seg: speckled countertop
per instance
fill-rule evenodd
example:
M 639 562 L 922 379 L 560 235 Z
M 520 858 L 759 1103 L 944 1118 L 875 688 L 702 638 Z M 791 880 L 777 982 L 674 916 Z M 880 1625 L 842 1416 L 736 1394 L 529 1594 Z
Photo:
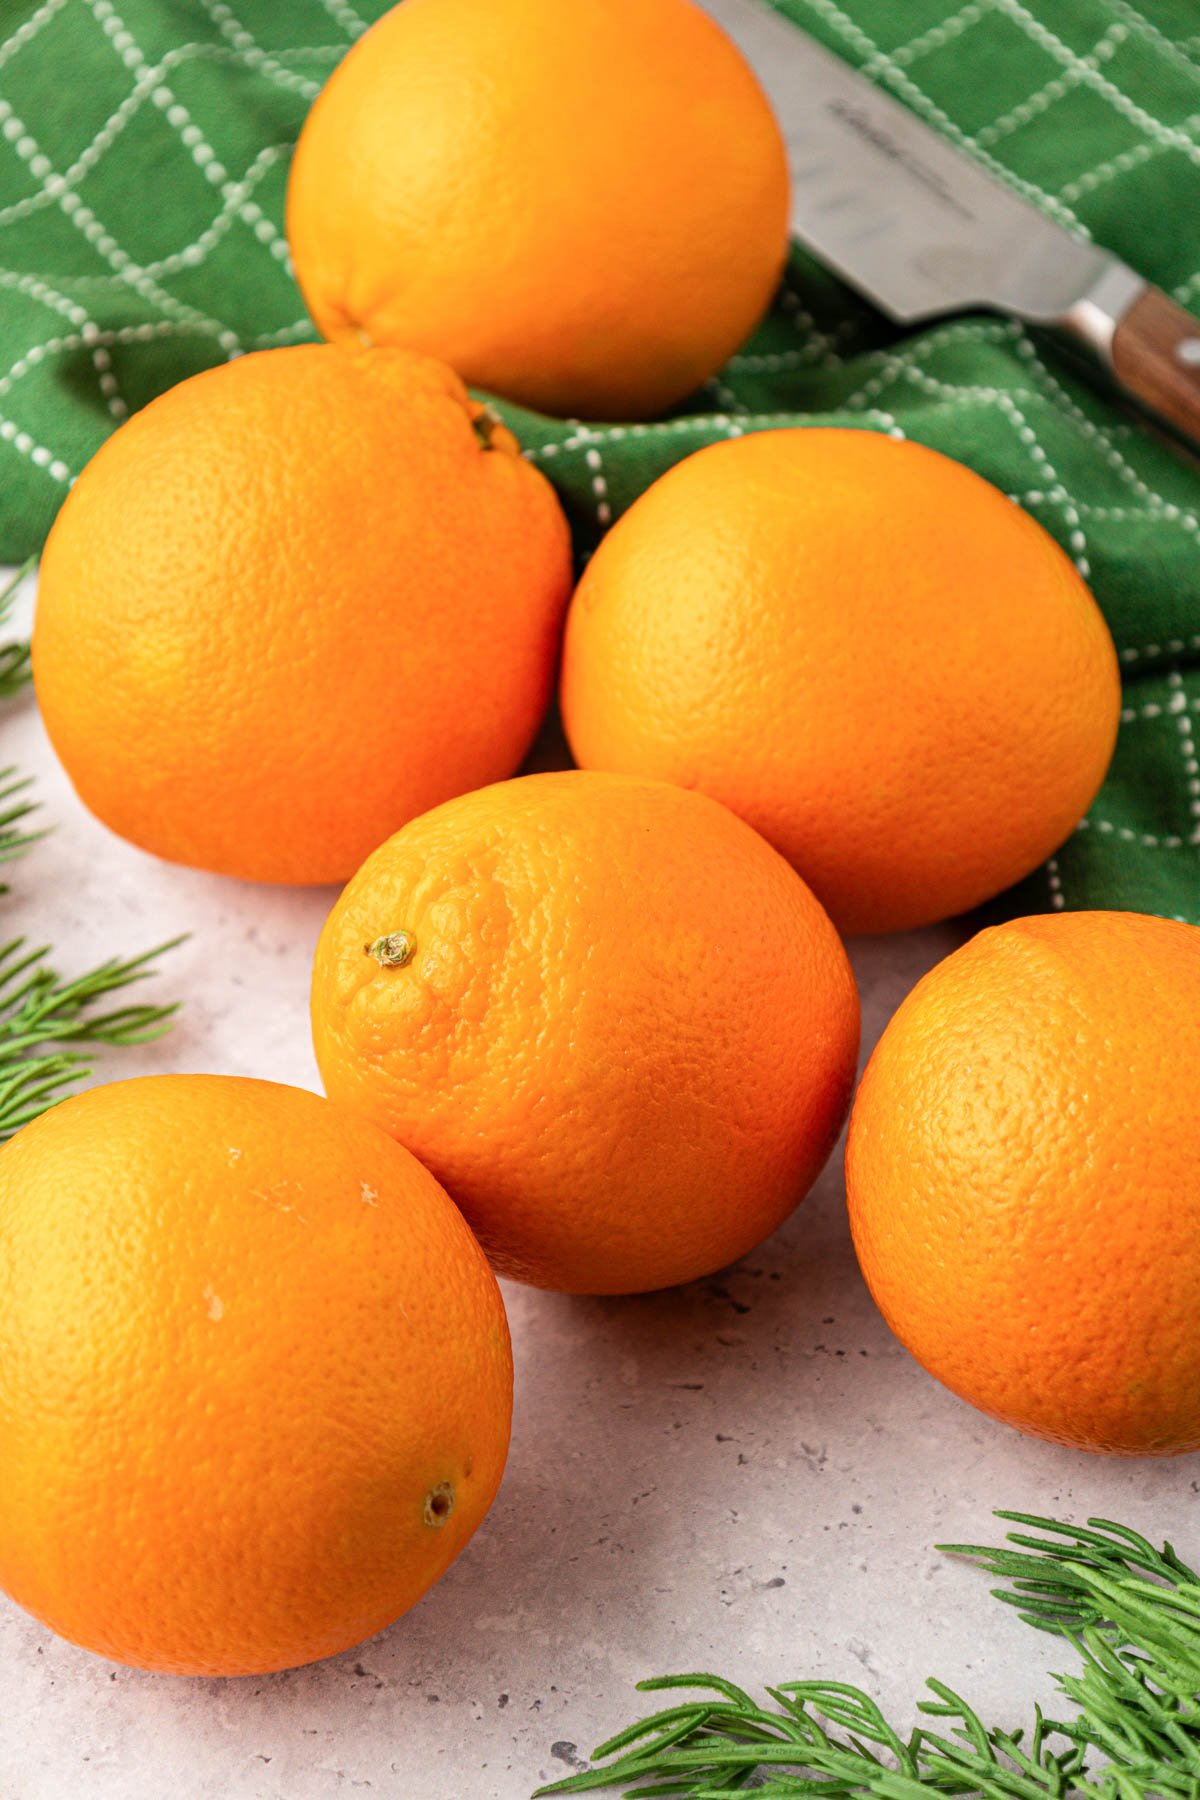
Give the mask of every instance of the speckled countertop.
M 907 1725 L 923 1678 L 933 1672 L 964 1690 L 990 1719 L 1011 1726 L 1027 1718 L 1036 1668 L 1067 1658 L 987 1598 L 985 1579 L 936 1555 L 935 1540 L 987 1538 L 992 1505 L 1118 1517 L 1200 1555 L 1200 1459 L 1145 1463 L 1100 1460 L 1035 1443 L 977 1415 L 931 1382 L 888 1335 L 856 1271 L 846 1232 L 838 1154 L 810 1198 L 769 1244 L 724 1275 L 669 1294 L 616 1300 L 575 1299 L 507 1287 L 517 1363 L 517 1412 L 508 1473 L 491 1516 L 445 1580 L 396 1627 L 340 1658 L 285 1675 L 221 1682 L 152 1677 L 113 1666 L 61 1642 L 0 1599 L 0 1798 L 10 1800 L 329 1800 L 356 1792 L 392 1800 L 524 1800 L 539 1781 L 564 1773 L 631 1714 L 633 1681 L 650 1672 L 713 1666 L 749 1685 L 811 1674 L 860 1682 Z M 18 866 L 4 925 L 54 943 L 69 969 L 188 930 L 158 984 L 187 1003 L 162 1045 L 108 1059 L 107 1075 L 167 1070 L 244 1072 L 316 1087 L 305 1009 L 310 952 L 333 893 L 256 888 L 159 864 L 110 836 L 73 799 L 28 699 L 4 716 L 2 757 L 37 775 L 37 792 L 57 830 Z M 949 928 L 853 946 L 869 1045 L 913 981 L 962 936 Z

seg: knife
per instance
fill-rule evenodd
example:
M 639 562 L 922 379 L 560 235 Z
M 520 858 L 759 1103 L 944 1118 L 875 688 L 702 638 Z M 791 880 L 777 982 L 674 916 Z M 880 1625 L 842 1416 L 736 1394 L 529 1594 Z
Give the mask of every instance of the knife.
M 952 145 L 902 105 L 761 0 L 722 0 L 712 9 L 754 68 L 782 124 L 792 174 L 792 231 L 820 260 L 895 322 L 908 326 L 964 310 L 993 309 L 1050 331 L 1085 356 L 1153 417 L 1200 446 L 1200 322 L 1111 253 L 1072 234 Z

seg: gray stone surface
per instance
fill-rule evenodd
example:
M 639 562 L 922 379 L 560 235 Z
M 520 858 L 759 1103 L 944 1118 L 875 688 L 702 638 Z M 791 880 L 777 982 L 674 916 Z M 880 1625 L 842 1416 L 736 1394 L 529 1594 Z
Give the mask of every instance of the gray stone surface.
M 857 1274 L 845 1226 L 838 1156 L 806 1204 L 769 1243 L 730 1272 L 674 1293 L 591 1301 L 507 1288 L 517 1359 L 517 1411 L 509 1469 L 493 1513 L 446 1579 L 396 1627 L 341 1657 L 288 1675 L 222 1682 L 155 1677 L 116 1667 L 65 1644 L 0 1599 L 0 1797 L 10 1800 L 337 1800 L 357 1792 L 393 1800 L 523 1800 L 540 1780 L 563 1774 L 632 1712 L 634 1680 L 650 1672 L 715 1667 L 749 1684 L 814 1674 L 864 1683 L 906 1725 L 927 1673 L 962 1686 L 989 1717 L 1012 1726 L 1027 1717 L 1037 1669 L 1067 1659 L 988 1599 L 983 1578 L 936 1555 L 935 1540 L 988 1537 L 993 1505 L 1119 1517 L 1200 1555 L 1196 1458 L 1153 1464 L 1099 1460 L 1032 1442 L 975 1414 L 928 1379 L 888 1335 Z M 17 894 L 3 903 L 4 927 L 54 942 L 69 969 L 188 929 L 160 984 L 187 1001 L 176 1029 L 159 1047 L 109 1060 L 106 1076 L 164 1069 L 250 1073 L 316 1086 L 305 1015 L 309 956 L 332 893 L 258 888 L 163 866 L 110 836 L 73 799 L 28 701 L 3 719 L 3 757 L 37 773 L 39 795 L 58 829 L 14 871 Z M 870 1042 L 914 980 L 959 938 L 954 928 L 854 946 Z

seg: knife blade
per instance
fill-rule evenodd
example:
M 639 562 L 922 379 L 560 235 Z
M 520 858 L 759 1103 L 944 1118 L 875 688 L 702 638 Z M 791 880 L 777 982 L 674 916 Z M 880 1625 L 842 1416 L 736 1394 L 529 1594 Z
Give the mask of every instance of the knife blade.
M 819 259 L 894 321 L 908 326 L 965 310 L 986 309 L 1006 313 L 1053 332 L 1071 344 L 1155 418 L 1200 445 L 1200 322 L 1112 253 L 1069 231 L 762 0 L 719 0 L 719 20 L 750 61 L 775 110 L 787 144 L 792 178 L 792 231 Z

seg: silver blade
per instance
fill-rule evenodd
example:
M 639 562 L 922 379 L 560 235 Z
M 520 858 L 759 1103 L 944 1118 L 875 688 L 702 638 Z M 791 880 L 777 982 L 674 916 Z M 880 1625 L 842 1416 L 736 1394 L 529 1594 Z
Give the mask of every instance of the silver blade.
M 793 186 L 792 231 L 826 264 L 897 321 L 905 323 L 982 305 L 1045 323 L 1059 319 L 1113 271 L 1126 272 L 1117 258 L 1071 235 L 947 142 L 909 111 L 760 0 L 707 0 L 709 8 L 751 61 L 775 109 L 787 141 Z

